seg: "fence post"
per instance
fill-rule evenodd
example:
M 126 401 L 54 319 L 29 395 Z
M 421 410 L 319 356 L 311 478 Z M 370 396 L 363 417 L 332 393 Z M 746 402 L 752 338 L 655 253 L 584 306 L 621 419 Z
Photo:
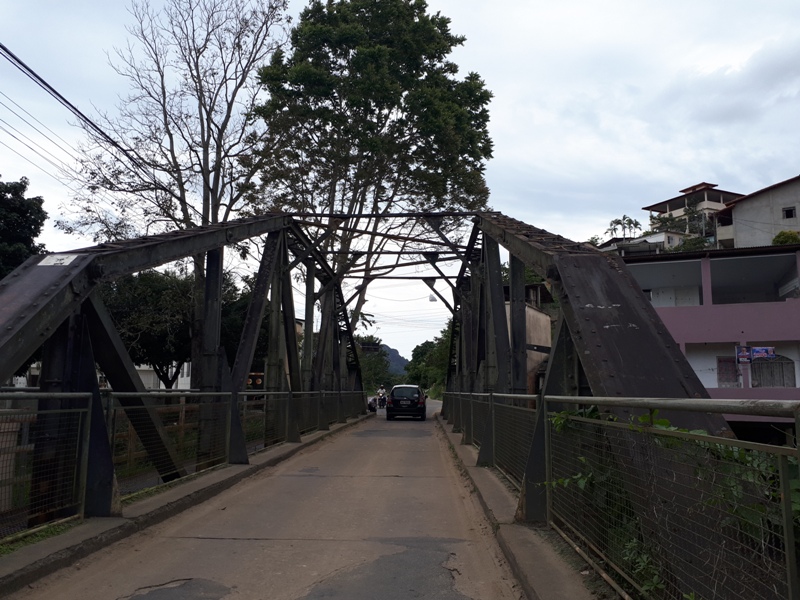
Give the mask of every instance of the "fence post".
M 234 417 L 232 412 L 236 409 L 238 417 L 238 398 L 235 392 L 229 392 L 229 404 L 227 412 L 226 410 L 225 445 L 226 454 L 225 459 L 225 464 L 231 464 L 231 444 L 232 438 L 231 431 L 231 427 Z M 244 457 L 246 462 L 241 464 L 247 464 L 247 458 L 246 443 L 245 445 Z M 242 441 L 244 441 L 244 435 L 242 431 Z
M 80 462 L 80 466 L 79 481 L 77 482 L 80 508 L 80 519 L 84 520 L 86 505 L 86 496 L 88 481 L 89 449 L 91 426 L 91 407 L 94 399 L 90 397 L 87 401 L 85 417 L 84 431 L 82 433 L 82 448 Z
M 464 400 L 462 396 L 458 419 L 460 426 L 459 430 L 462 434 L 462 438 L 461 443 L 465 445 L 471 445 L 474 443 L 473 430 L 472 397 L 471 392 L 467 397 L 467 411 L 464 410 Z
M 328 421 L 327 409 L 326 405 L 327 399 L 327 393 L 320 390 L 318 400 L 318 431 L 328 431 L 330 428 Z
M 450 400 L 448 405 L 448 409 L 446 415 L 446 423 L 450 425 L 454 425 L 455 413 L 457 409 L 456 406 L 458 404 L 460 396 L 460 391 L 456 392 L 450 392 Z
M 301 440 L 298 421 L 297 408 L 291 388 L 288 392 L 286 402 L 287 404 L 285 413 L 286 415 L 286 441 L 290 443 L 299 443 Z
M 344 407 L 342 393 L 341 389 L 338 392 L 338 423 L 346 423 L 348 414 Z
M 454 406 L 453 424 L 452 433 L 462 433 L 463 409 L 463 403 L 464 401 L 463 394 L 459 394 Z
M 536 417 L 533 435 L 526 463 L 522 488 L 520 494 L 518 513 L 521 521 L 547 524 L 549 516 L 549 506 L 550 492 L 547 488 L 546 483 L 549 479 L 549 448 L 550 444 L 547 419 L 547 403 L 543 392 L 537 404 Z
M 788 591 L 787 598 L 791 600 L 800 600 L 800 583 L 798 579 L 797 551 L 795 541 L 792 502 L 792 495 L 789 465 L 789 457 L 785 455 L 779 455 L 779 470 L 781 489 L 785 553 L 787 570 L 787 583 Z
M 477 466 L 489 467 L 494 466 L 495 461 L 494 448 L 494 393 L 489 391 L 489 412 L 487 420 L 483 427 L 480 450 L 478 455 Z

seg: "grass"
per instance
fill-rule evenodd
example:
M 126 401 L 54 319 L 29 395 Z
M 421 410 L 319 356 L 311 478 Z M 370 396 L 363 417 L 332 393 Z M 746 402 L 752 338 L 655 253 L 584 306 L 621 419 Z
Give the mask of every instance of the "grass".
M 52 538 L 62 534 L 72 529 L 81 522 L 77 520 L 73 520 L 65 523 L 59 523 L 43 527 L 21 538 L 8 542 L 0 543 L 0 557 L 8 555 L 22 548 L 44 540 Z

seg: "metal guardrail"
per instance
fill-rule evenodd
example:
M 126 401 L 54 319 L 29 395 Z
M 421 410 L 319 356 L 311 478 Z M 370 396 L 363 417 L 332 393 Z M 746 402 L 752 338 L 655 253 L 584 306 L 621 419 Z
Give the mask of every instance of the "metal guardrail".
M 800 424 L 800 402 L 674 399 L 581 398 L 579 406 L 575 398 L 453 393 L 445 395 L 445 415 L 462 434 L 462 443 L 473 443 L 480 448 L 479 462 L 487 457 L 520 489 L 527 476 L 527 485 L 543 486 L 547 493 L 547 519 L 594 567 L 612 577 L 622 597 L 706 600 L 713 598 L 738 599 L 799 599 L 798 560 L 800 553 L 800 456 L 797 445 L 777 446 L 710 436 L 701 431 L 681 431 L 659 417 L 659 412 L 680 410 L 793 418 Z M 531 480 L 532 466 L 528 464 L 537 418 L 536 401 L 547 416 L 542 456 L 531 456 L 530 461 L 546 461 L 546 481 Z M 634 408 L 642 415 L 620 423 L 607 409 Z M 570 410 L 549 411 L 551 403 Z
M 26 388 L 24 392 L 0 392 L 0 540 L 5 541 L 28 532 L 39 525 L 63 519 L 83 517 L 86 489 L 91 394 L 45 394 Z M 230 450 L 232 393 L 157 390 L 144 393 L 119 393 L 104 391 L 101 398 L 115 476 L 122 498 L 143 490 L 227 462 Z M 364 392 L 270 393 L 252 390 L 237 394 L 239 414 L 248 455 L 287 441 L 299 441 L 298 435 L 328 429 L 332 423 L 345 421 L 367 412 Z
M 12 539 L 29 530 L 51 522 L 83 516 L 90 414 L 88 408 L 92 394 L 1 393 L 0 399 L 0 443 L 0 540 Z

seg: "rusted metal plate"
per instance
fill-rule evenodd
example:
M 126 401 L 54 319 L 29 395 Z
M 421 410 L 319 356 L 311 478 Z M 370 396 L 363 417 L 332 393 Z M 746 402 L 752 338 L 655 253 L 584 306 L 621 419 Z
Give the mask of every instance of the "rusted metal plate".
M 577 347 L 594 395 L 601 396 L 707 398 L 708 394 L 663 323 L 622 262 L 611 256 L 586 254 L 559 256 L 556 263 L 562 291 L 560 301 L 573 341 Z

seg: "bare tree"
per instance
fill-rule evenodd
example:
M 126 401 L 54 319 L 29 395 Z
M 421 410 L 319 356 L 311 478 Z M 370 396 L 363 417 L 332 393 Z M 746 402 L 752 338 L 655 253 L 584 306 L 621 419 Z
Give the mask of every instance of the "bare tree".
M 76 200 L 71 218 L 59 223 L 67 231 L 91 232 L 99 241 L 218 223 L 251 212 L 262 164 L 256 149 L 263 149 L 266 127 L 262 120 L 251 117 L 260 89 L 255 73 L 285 41 L 288 27 L 287 0 L 168 0 L 157 10 L 147 0 L 133 1 L 130 11 L 135 23 L 127 29 L 131 36 L 126 47 L 117 50 L 111 66 L 128 82 L 129 93 L 121 98 L 116 115 L 102 114 L 98 117 L 99 129 L 84 125 L 88 140 L 84 146 L 83 176 L 86 192 Z M 195 335 L 202 326 L 204 275 L 203 256 L 195 258 Z

